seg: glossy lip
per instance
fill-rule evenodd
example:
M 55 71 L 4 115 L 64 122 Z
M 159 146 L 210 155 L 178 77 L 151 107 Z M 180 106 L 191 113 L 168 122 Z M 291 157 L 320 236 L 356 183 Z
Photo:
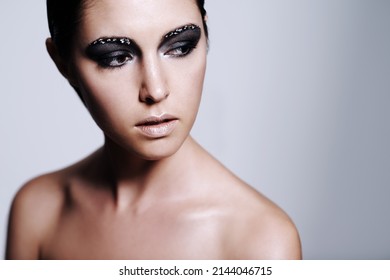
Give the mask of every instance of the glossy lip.
M 176 127 L 178 120 L 176 117 L 166 114 L 159 116 L 152 116 L 145 119 L 139 122 L 135 125 L 138 130 L 144 135 L 150 138 L 160 138 L 165 137 L 171 134 Z

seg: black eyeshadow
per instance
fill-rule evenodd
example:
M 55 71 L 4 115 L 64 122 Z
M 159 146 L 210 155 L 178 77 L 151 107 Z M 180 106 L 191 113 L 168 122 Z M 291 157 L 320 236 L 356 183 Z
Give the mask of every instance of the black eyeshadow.
M 90 58 L 96 61 L 103 66 L 110 66 L 110 61 L 115 61 L 115 58 L 122 58 L 127 57 L 142 56 L 142 52 L 138 45 L 131 39 L 126 37 L 102 37 L 90 43 L 86 49 L 86 55 Z M 200 27 L 194 24 L 188 24 L 170 31 L 162 37 L 159 47 L 164 53 L 176 48 L 195 48 L 201 36 L 201 31 Z
M 160 48 L 164 46 L 168 47 L 179 42 L 189 42 L 194 48 L 200 39 L 201 35 L 201 29 L 196 25 L 186 25 L 184 26 L 176 29 L 164 35 L 160 44 Z
M 133 54 L 138 54 L 139 50 L 138 46 L 130 39 L 125 37 L 121 38 L 113 37 L 115 38 L 100 38 L 91 43 L 86 49 L 86 53 L 89 57 L 94 58 L 98 58 L 108 53 L 113 52 L 120 51 L 129 52 Z
M 167 39 L 174 36 L 178 35 L 186 31 L 198 31 L 196 32 L 200 33 L 200 27 L 194 24 L 190 24 L 178 28 L 174 30 L 167 33 L 164 37 L 166 39 Z

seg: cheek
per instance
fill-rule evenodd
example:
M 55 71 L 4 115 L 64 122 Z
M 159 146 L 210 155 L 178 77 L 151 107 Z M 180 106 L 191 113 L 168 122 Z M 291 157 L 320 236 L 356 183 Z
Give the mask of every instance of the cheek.
M 203 85 L 206 67 L 206 61 L 205 57 L 201 56 L 197 56 L 196 58 L 191 60 L 187 63 L 183 63 L 177 66 L 178 70 L 174 71 L 175 75 L 171 77 L 170 84 L 171 94 L 177 96 L 177 102 L 179 102 L 183 105 L 179 106 L 183 112 L 188 114 L 190 110 L 195 116 L 197 112 L 202 95 Z
M 99 126 L 103 129 L 108 126 L 112 126 L 116 123 L 122 123 L 121 120 L 129 118 L 128 113 L 135 112 L 135 106 L 139 101 L 139 85 L 138 87 L 139 82 L 135 71 L 131 69 L 127 69 L 127 71 L 120 71 L 123 69 L 105 70 L 101 70 L 90 67 L 85 67 L 79 74 L 81 91 L 87 107 L 90 113 Z

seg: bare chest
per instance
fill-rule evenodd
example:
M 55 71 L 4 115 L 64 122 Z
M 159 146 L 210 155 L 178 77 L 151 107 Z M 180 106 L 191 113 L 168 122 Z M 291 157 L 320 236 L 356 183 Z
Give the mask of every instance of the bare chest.
M 66 214 L 62 217 L 47 243 L 42 247 L 42 258 L 49 259 L 219 259 L 223 258 L 222 230 L 213 214 L 189 215 L 174 211 L 154 211 L 140 215 L 132 213 L 125 213 L 118 215 L 84 213 L 76 212 Z

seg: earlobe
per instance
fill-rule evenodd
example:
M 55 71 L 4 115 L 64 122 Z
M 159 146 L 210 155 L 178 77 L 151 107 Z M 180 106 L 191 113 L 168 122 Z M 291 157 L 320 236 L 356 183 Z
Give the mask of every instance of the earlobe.
M 52 38 L 47 38 L 46 41 L 46 47 L 49 54 L 51 58 L 60 72 L 69 82 L 72 86 L 76 87 L 75 84 L 74 80 L 72 79 L 72 75 L 71 75 L 68 63 L 66 63 L 59 53 L 57 48 L 54 42 L 53 42 Z

